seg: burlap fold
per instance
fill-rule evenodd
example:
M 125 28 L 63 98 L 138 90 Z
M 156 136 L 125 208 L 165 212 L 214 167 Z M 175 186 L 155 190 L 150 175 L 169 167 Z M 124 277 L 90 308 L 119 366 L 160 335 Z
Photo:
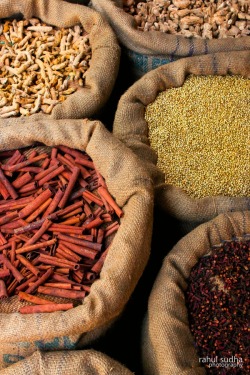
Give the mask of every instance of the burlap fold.
M 15 149 L 31 145 L 35 142 L 41 142 L 48 146 L 64 145 L 81 150 L 85 150 L 93 160 L 96 167 L 105 178 L 108 188 L 124 211 L 120 227 L 114 238 L 98 280 L 92 285 L 90 294 L 84 299 L 81 305 L 65 312 L 23 315 L 17 312 L 20 303 L 15 296 L 0 302 L 0 369 L 33 353 L 36 349 L 47 350 L 72 349 L 89 343 L 103 333 L 112 322 L 121 314 L 135 287 L 145 267 L 149 257 L 152 228 L 153 204 L 153 195 L 152 182 L 139 159 L 123 144 L 110 133 L 99 121 L 79 120 L 65 120 L 49 121 L 39 120 L 35 122 L 27 121 L 20 126 L 9 125 L 5 126 L 0 125 L 1 140 L 0 145 L 0 150 Z
M 182 189 L 164 183 L 164 174 L 156 167 L 157 159 L 156 153 L 150 147 L 148 136 L 148 125 L 145 119 L 145 107 L 150 103 L 154 101 L 159 93 L 169 88 L 178 87 L 182 86 L 188 74 L 201 75 L 223 75 L 230 74 L 241 75 L 250 79 L 250 51 L 243 52 L 219 53 L 182 59 L 177 61 L 160 67 L 155 70 L 148 73 L 129 88 L 120 99 L 115 116 L 113 129 L 113 133 L 137 154 L 144 162 L 146 168 L 154 180 L 155 188 L 155 196 L 156 204 L 173 216 L 183 222 L 190 223 L 196 225 L 211 219 L 222 212 L 245 210 L 250 208 L 250 197 L 229 197 L 223 196 L 207 197 L 200 199 L 196 199 L 189 197 Z
M 91 49 L 92 47 L 92 58 L 90 66 L 85 75 L 85 86 L 79 89 L 74 93 L 68 96 L 64 102 L 55 106 L 50 115 L 41 113 L 31 115 L 33 120 L 40 119 L 82 118 L 91 116 L 101 109 L 109 98 L 115 83 L 118 72 L 120 60 L 120 49 L 115 34 L 111 28 L 101 15 L 97 12 L 83 5 L 72 4 L 59 0 L 21 0 L 2 0 L 0 3 L 0 18 L 19 17 L 22 15 L 24 19 L 29 19 L 33 17 L 37 17 L 48 24 L 62 28 L 71 27 L 80 23 L 89 34 Z M 16 121 L 16 118 L 11 118 L 6 121 L 12 122 Z M 5 119 L 0 119 L 0 124 L 4 123 Z
M 222 214 L 210 221 L 201 225 L 184 237 L 177 243 L 166 257 L 153 286 L 149 299 L 147 312 L 143 327 L 142 338 L 142 356 L 145 375 L 195 375 L 206 374 L 205 368 L 200 365 L 198 356 L 195 350 L 191 333 L 188 322 L 188 313 L 185 304 L 185 300 L 184 293 L 187 288 L 187 282 L 191 269 L 198 261 L 203 256 L 209 252 L 212 246 L 221 244 L 223 240 L 230 240 L 236 237 L 240 238 L 244 235 L 250 232 L 250 211 L 243 211 L 226 214 Z
M 156 68 L 160 65 L 170 62 L 183 57 L 230 51 L 240 51 L 250 49 L 250 37 L 218 39 L 211 40 L 198 38 L 188 38 L 178 35 L 172 35 L 157 31 L 143 32 L 136 29 L 136 25 L 134 17 L 122 10 L 122 0 L 91 0 L 92 7 L 100 12 L 109 22 L 115 32 L 121 45 L 125 47 L 134 75 L 138 78 L 151 70 Z
M 78 375 L 132 375 L 132 373 L 121 364 L 104 354 L 93 350 L 80 350 L 76 351 L 61 351 L 44 353 L 37 351 L 29 357 L 1 371 L 0 372 L 1 375 Z

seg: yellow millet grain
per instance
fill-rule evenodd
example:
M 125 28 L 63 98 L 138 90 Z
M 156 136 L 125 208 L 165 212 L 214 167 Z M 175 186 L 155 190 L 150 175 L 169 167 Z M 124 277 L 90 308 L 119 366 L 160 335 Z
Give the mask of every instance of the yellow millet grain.
M 145 118 L 148 123 L 150 144 L 158 155 L 157 165 L 165 173 L 165 183 L 180 187 L 190 196 L 196 198 L 221 195 L 234 197 L 250 196 L 250 80 L 239 76 L 199 76 L 189 75 L 185 81 L 182 87 L 169 89 L 159 94 L 154 102 L 146 106 Z

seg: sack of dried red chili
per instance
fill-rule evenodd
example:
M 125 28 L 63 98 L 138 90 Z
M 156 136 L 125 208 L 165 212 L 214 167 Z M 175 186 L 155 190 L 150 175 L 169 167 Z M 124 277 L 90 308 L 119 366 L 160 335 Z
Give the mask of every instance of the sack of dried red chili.
M 1 211 L 7 214 L 1 216 L 1 250 L 0 257 L 2 280 L 6 281 L 7 291 L 1 286 L 2 299 L 0 301 L 0 369 L 31 354 L 36 350 L 52 350 L 80 348 L 90 343 L 104 332 L 122 312 L 142 273 L 149 257 L 152 225 L 153 195 L 151 181 L 140 160 L 97 121 L 81 120 L 72 120 L 44 121 L 26 121 L 20 126 L 0 126 L 1 138 L 0 150 L 2 156 L 7 156 L 9 150 L 19 150 L 38 142 L 50 147 L 50 158 L 46 153 L 46 149 L 37 156 L 32 148 L 24 161 L 18 152 L 12 153 L 11 162 L 1 164 L 1 193 L 11 195 L 7 200 L 1 199 Z M 96 232 L 93 223 L 110 223 L 110 214 L 101 214 L 102 209 L 94 206 L 95 211 L 91 213 L 91 202 L 98 203 L 104 199 L 107 207 L 113 206 L 119 217 L 120 210 L 104 192 L 103 186 L 104 182 L 101 176 L 105 179 L 106 186 L 123 212 L 119 228 L 113 226 L 108 232 L 117 231 L 107 251 L 103 253 L 106 257 L 100 276 L 92 283 L 90 290 L 87 284 L 82 291 L 81 280 L 87 278 L 92 255 L 103 263 L 103 258 L 98 256 L 98 251 L 102 249 L 98 242 L 99 234 L 104 235 L 103 231 Z M 51 310 L 51 300 L 57 304 L 59 297 L 71 298 L 72 292 L 78 297 L 75 306 L 61 306 L 64 311 Z M 70 190 L 71 181 L 81 174 L 77 191 Z M 17 255 L 14 264 L 19 273 L 9 265 L 12 251 Z M 17 247 L 9 247 L 9 235 L 13 239 L 13 231 Z M 35 167 L 32 162 L 42 161 L 43 169 Z M 34 272 L 38 279 L 22 279 Z M 12 293 L 14 288 L 18 293 L 20 298 L 29 302 L 22 302 Z M 32 294 L 36 288 L 40 292 L 38 301 Z M 33 300 L 36 304 L 35 310 L 26 307 Z M 26 254 L 35 249 L 38 253 L 30 258 Z M 93 161 L 87 159 L 78 150 L 84 150 Z M 91 170 L 94 166 L 98 172 L 93 180 Z M 25 204 L 23 200 L 30 199 L 30 192 L 34 193 L 34 198 Z M 72 217 L 72 199 L 77 206 Z M 12 285 L 8 285 L 8 277 L 15 277 Z M 21 287 L 25 281 L 29 284 L 28 290 Z M 90 170 L 86 179 L 82 178 L 89 166 Z M 77 225 L 77 220 L 83 220 L 82 229 Z M 6 204 L 9 200 L 10 214 L 6 212 Z M 73 288 L 65 286 L 64 282 L 72 284 Z M 56 242 L 61 244 L 53 250 L 53 246 Z M 96 272 L 97 263 L 90 271 Z M 16 218 L 19 228 L 13 226 Z M 25 180 L 33 174 L 33 180 Z M 88 220 L 90 211 L 93 220 Z M 43 314 L 38 314 L 42 312 L 57 311 Z M 20 159 L 13 164 L 15 157 Z M 99 196 L 93 194 L 97 189 Z M 8 288 L 10 293 L 12 297 L 8 298 Z M 88 294 L 84 299 L 84 290 Z M 73 219 L 76 224 L 72 229 Z M 48 247 L 52 252 L 45 252 Z M 11 182 L 12 190 L 7 182 Z M 69 269 L 72 277 L 68 277 Z M 41 286 L 41 278 L 45 283 Z M 36 275 L 37 269 L 41 275 Z M 98 187 L 98 180 L 102 185 Z M 59 220 L 55 220 L 55 214 Z
M 121 364 L 104 354 L 93 350 L 80 350 L 76 351 L 71 350 L 65 351 L 49 352 L 45 353 L 37 351 L 29 357 L 1 371 L 1 375 L 11 375 L 14 373 L 17 375 L 24 375 L 28 374 L 37 375 L 67 375 L 71 374 L 78 375 L 110 375 L 110 370 L 113 375 L 133 375 L 130 371 Z
M 238 29 L 240 19 L 238 16 L 247 18 L 248 5 L 243 1 L 225 3 L 215 2 L 211 4 L 198 1 L 135 0 L 91 0 L 92 6 L 106 18 L 116 33 L 120 42 L 134 78 L 138 79 L 148 72 L 160 66 L 184 57 L 203 55 L 217 52 L 250 50 L 249 29 L 246 22 L 241 24 L 241 30 Z M 238 13 L 241 8 L 242 13 Z
M 137 154 L 143 161 L 155 184 L 155 199 L 157 205 L 184 225 L 186 231 L 224 212 L 244 210 L 249 208 L 248 150 L 244 139 L 249 137 L 249 111 L 248 100 L 250 69 L 250 52 L 229 52 L 186 58 L 160 67 L 148 73 L 129 88 L 120 99 L 114 119 L 113 133 Z M 240 77 L 247 86 L 240 90 Z M 238 156 L 244 151 L 245 158 Z M 236 104 L 241 94 L 243 98 Z M 236 111 L 242 105 L 242 111 Z M 233 89 L 230 82 L 235 82 Z M 241 169 L 236 170 L 242 162 Z M 245 112 L 244 119 L 240 116 Z M 225 100 L 227 93 L 230 97 Z
M 155 375 L 186 374 L 190 375 L 203 374 L 248 374 L 250 365 L 247 353 L 249 344 L 247 311 L 249 302 L 249 255 L 250 211 L 241 211 L 233 213 L 220 215 L 214 219 L 198 227 L 180 240 L 166 257 L 152 289 L 149 299 L 148 308 L 143 327 L 143 334 L 142 351 L 145 374 Z
M 59 0 L 26 0 L 20 1 L 4 0 L 0 2 L 1 34 L 1 84 L 0 123 L 16 123 L 17 117 L 23 116 L 25 121 L 29 115 L 36 119 L 85 118 L 97 113 L 104 105 L 108 99 L 114 86 L 118 72 L 120 59 L 120 49 L 114 32 L 100 14 L 86 6 L 77 4 L 72 4 Z

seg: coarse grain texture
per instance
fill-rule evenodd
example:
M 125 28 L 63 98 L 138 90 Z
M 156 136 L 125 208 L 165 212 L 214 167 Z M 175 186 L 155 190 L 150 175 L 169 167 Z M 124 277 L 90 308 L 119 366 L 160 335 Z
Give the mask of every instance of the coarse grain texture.
M 216 196 L 220 195 L 238 197 L 250 196 L 249 149 L 250 129 L 249 125 L 250 115 L 249 95 L 250 89 L 250 80 L 239 76 L 198 76 L 190 75 L 180 88 L 173 88 L 162 92 L 157 96 L 156 100 L 147 106 L 145 115 L 149 128 L 149 137 L 151 146 L 156 152 L 158 156 L 157 166 L 165 173 L 165 183 L 180 187 L 193 198 L 202 198 L 208 196 Z

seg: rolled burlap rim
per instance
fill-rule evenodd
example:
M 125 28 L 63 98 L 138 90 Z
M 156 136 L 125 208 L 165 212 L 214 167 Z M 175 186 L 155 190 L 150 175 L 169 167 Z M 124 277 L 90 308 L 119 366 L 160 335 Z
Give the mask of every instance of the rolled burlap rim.
M 146 106 L 154 101 L 159 93 L 170 88 L 182 86 L 188 74 L 200 75 L 240 75 L 246 78 L 250 78 L 250 51 L 244 51 L 242 52 L 236 52 L 218 53 L 181 59 L 177 61 L 162 66 L 148 73 L 130 87 L 120 98 L 115 116 L 113 128 L 113 133 L 138 155 L 143 161 L 146 168 L 154 181 L 155 189 L 155 198 L 156 204 L 172 216 L 184 222 L 195 222 L 198 224 L 211 219 L 220 213 L 234 211 L 246 210 L 250 208 L 250 197 L 233 197 L 221 196 L 207 197 L 200 199 L 196 199 L 192 198 L 185 193 L 183 189 L 170 185 L 165 184 L 165 178 L 163 172 L 156 167 L 157 159 L 157 155 L 150 146 L 148 135 L 148 125 L 145 119 L 145 110 Z

